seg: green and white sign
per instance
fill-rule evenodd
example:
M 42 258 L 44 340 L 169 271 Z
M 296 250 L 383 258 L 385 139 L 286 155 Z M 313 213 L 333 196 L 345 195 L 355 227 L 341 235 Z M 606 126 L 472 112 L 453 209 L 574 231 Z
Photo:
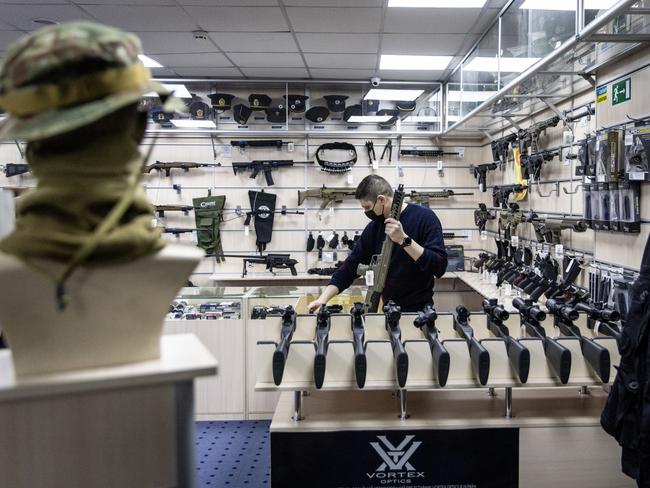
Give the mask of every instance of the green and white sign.
M 612 85 L 612 105 L 616 105 L 631 100 L 631 78 L 627 78 Z

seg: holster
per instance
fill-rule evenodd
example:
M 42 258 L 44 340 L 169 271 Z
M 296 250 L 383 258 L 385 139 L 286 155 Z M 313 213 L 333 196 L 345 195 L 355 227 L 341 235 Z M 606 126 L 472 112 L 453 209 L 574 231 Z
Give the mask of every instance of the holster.
M 219 257 L 223 252 L 220 236 L 220 224 L 223 219 L 223 212 L 226 197 L 223 195 L 197 198 L 193 199 L 193 204 L 195 211 L 195 219 L 197 231 L 197 246 L 205 250 L 207 255 L 215 255 L 218 263 L 223 259 Z

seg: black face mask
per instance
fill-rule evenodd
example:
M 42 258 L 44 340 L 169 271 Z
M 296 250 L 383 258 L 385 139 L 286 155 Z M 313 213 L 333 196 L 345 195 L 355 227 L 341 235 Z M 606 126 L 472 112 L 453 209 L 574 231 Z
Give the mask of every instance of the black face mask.
M 371 209 L 364 212 L 365 214 L 370 220 L 382 224 L 385 220 L 385 219 L 383 215 L 384 211 L 384 206 L 382 203 L 382 210 L 380 215 L 375 214 L 374 209 L 376 205 L 377 201 L 377 198 Z

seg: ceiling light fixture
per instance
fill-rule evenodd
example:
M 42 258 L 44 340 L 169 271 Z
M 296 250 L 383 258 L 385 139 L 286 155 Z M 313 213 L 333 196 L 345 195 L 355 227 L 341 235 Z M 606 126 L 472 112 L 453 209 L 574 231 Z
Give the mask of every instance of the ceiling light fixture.
M 143 63 L 145 67 L 152 68 L 160 68 L 164 66 L 158 62 L 150 57 L 143 54 L 139 54 L 138 57 Z
M 365 116 L 351 116 L 348 121 L 352 123 L 361 123 L 365 122 L 372 123 L 381 123 L 386 122 L 393 117 L 390 115 L 367 115 Z
M 493 95 L 497 93 L 496 91 L 466 91 L 450 90 L 448 93 L 447 100 L 450 102 L 481 102 L 486 100 Z
M 364 96 L 364 100 L 396 101 L 415 101 L 425 90 L 409 89 L 372 89 Z
M 389 0 L 388 7 L 398 7 L 421 8 L 481 8 L 486 4 L 486 0 L 454 0 L 453 3 L 448 0 Z
M 382 54 L 380 62 L 380 70 L 443 70 L 447 68 L 452 59 L 452 56 L 431 56 L 409 55 L 390 55 Z
M 535 10 L 576 11 L 576 3 L 571 1 L 561 0 L 527 0 L 518 8 L 522 9 Z M 584 0 L 584 6 L 586 10 L 606 10 L 616 4 L 616 0 Z
M 202 120 L 180 119 L 171 119 L 170 121 L 175 127 L 182 128 L 195 128 L 212 129 L 216 129 L 216 126 L 214 122 L 209 120 Z
M 507 57 L 501 57 L 498 61 L 497 57 L 475 57 L 468 63 L 463 65 L 463 71 L 490 72 L 498 72 L 496 71 L 518 73 L 523 72 L 535 63 L 541 59 L 539 58 Z
M 425 115 L 421 116 L 410 116 L 403 120 L 406 123 L 433 123 L 438 122 L 441 120 L 440 116 L 434 115 Z

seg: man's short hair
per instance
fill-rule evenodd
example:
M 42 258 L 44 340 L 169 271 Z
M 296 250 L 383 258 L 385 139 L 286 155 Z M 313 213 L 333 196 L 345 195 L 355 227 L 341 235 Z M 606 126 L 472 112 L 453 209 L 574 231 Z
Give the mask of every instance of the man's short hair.
M 388 197 L 392 197 L 394 193 L 392 188 L 388 181 L 382 177 L 377 175 L 367 175 L 359 184 L 355 193 L 355 199 L 362 200 L 375 201 L 380 194 Z

